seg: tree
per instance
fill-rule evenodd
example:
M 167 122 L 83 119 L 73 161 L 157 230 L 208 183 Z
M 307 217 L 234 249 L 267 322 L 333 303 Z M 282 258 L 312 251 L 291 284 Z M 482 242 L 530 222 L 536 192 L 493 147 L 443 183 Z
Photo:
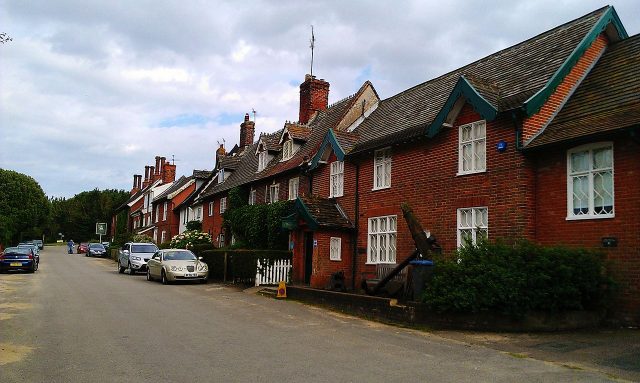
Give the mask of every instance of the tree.
M 10 170 L 0 169 L 0 184 L 2 188 L 0 195 L 0 242 L 6 245 L 15 243 L 25 239 L 33 239 L 42 236 L 41 227 L 47 223 L 49 215 L 49 202 L 41 187 L 32 177 Z

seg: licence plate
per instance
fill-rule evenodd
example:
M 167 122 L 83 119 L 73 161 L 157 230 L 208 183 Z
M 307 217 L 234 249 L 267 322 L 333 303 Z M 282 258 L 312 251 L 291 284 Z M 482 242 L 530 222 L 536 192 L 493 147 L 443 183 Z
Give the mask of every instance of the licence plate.
M 21 267 L 23 265 L 22 262 L 13 262 L 9 264 L 11 265 L 9 266 L 14 267 Z
M 197 277 L 197 273 L 186 273 L 185 272 L 184 277 Z

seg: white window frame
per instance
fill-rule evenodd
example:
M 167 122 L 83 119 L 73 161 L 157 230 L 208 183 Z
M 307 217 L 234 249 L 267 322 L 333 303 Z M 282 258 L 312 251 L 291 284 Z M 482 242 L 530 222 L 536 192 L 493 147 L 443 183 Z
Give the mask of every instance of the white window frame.
M 163 221 L 165 221 L 167 220 L 167 216 L 168 202 L 165 201 L 163 207 Z
M 395 264 L 397 252 L 397 215 L 387 215 L 389 216 L 372 217 L 368 219 L 367 255 L 367 264 Z
M 486 120 L 480 120 L 468 124 L 460 125 L 459 128 L 459 139 L 458 156 L 459 160 L 458 175 L 462 175 L 486 172 L 486 140 Z M 468 147 L 471 154 L 469 161 L 465 161 L 464 150 Z M 468 129 L 469 131 L 469 137 L 465 138 L 463 132 Z M 465 164 L 468 164 L 468 169 L 465 169 Z
M 164 243 L 166 239 L 166 232 L 164 229 L 161 233 L 161 239 L 160 243 Z
M 202 207 L 200 206 L 198 206 L 196 210 L 196 215 L 195 219 L 197 220 L 201 220 L 202 214 Z
M 293 140 L 289 139 L 283 143 L 282 152 L 283 153 L 282 157 L 282 161 L 285 161 L 293 157 Z
M 255 189 L 251 187 L 249 195 L 249 199 L 248 204 L 251 205 L 255 205 L 256 201 L 256 196 L 257 194 Z
M 374 153 L 374 163 L 373 170 L 374 168 L 373 179 L 373 190 L 377 190 L 389 188 L 391 187 L 391 168 L 392 164 L 391 149 L 392 148 L 388 147 L 383 149 L 377 150 Z
M 227 207 L 227 197 L 222 197 L 220 200 L 220 214 L 222 214 L 226 211 Z
M 330 198 L 341 197 L 343 196 L 344 188 L 344 161 L 335 161 L 330 164 L 330 187 L 329 196 Z
M 267 150 L 263 150 L 258 153 L 258 170 L 256 171 L 260 172 L 265 169 L 268 162 L 267 160 L 268 156 Z
M 225 179 L 225 173 L 224 169 L 220 169 L 218 173 L 218 183 L 223 183 Z
M 210 203 L 209 201 L 208 210 L 208 216 L 213 216 L 214 210 L 214 203 L 212 200 Z
M 224 247 L 225 243 L 225 235 L 224 233 L 220 233 L 218 237 L 218 242 L 219 248 L 220 248 Z
M 276 183 L 269 185 L 269 203 L 274 203 L 279 201 L 279 183 Z
M 298 197 L 299 181 L 299 177 L 295 177 L 290 179 L 289 182 L 288 199 L 290 200 L 294 200 Z
M 610 218 L 615 217 L 615 204 L 614 151 L 613 142 L 599 142 L 580 146 L 567 150 L 567 220 L 597 219 Z M 610 173 L 611 181 L 611 211 L 598 212 L 595 202 L 597 196 L 594 183 L 596 176 L 605 173 Z M 586 213 L 582 213 L 576 214 L 574 210 L 574 179 L 579 177 L 586 178 L 588 193 L 586 197 L 588 204 Z M 601 149 L 609 149 L 611 153 L 611 166 L 607 166 L 600 168 L 594 168 L 594 152 Z M 572 171 L 572 155 L 579 152 L 586 152 L 589 168 L 581 171 Z
M 157 223 L 159 220 L 159 209 L 156 209 L 155 214 L 155 221 L 153 221 Z
M 471 237 L 471 244 L 476 245 L 482 236 L 482 233 L 485 233 L 485 238 L 489 238 L 489 224 L 488 207 L 484 206 L 478 207 L 461 208 L 457 209 L 457 246 L 459 248 L 467 244 L 463 240 L 463 232 L 470 231 Z M 469 217 L 469 219 L 463 219 L 463 217 Z
M 341 238 L 339 237 L 330 237 L 330 255 L 329 257 L 331 261 L 341 261 Z

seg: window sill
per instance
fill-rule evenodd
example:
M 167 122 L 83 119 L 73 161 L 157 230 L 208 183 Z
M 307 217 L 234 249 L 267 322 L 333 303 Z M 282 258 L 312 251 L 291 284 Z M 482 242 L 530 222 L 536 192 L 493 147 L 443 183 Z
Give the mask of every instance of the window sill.
M 335 262 L 340 262 L 343 260 L 339 259 L 330 259 L 330 261 Z
M 372 190 L 372 191 L 376 191 L 381 190 L 389 189 L 392 187 L 390 186 L 384 186 L 386 187 L 381 187 L 375 188 L 375 186 Z
M 608 219 L 615 218 L 615 214 L 612 214 L 608 215 L 593 215 L 573 216 L 568 216 L 566 217 L 566 221 L 575 221 L 590 220 L 597 219 L 595 220 L 604 219 Z
M 460 172 L 460 171 L 456 173 L 456 176 L 464 176 L 469 175 L 486 173 L 486 169 L 483 170 L 475 171 Z
M 366 262 L 365 265 L 397 265 L 397 263 L 395 262 L 375 262 L 377 263 Z
M 338 195 L 329 195 L 328 198 L 339 198 L 345 196 L 342 194 Z

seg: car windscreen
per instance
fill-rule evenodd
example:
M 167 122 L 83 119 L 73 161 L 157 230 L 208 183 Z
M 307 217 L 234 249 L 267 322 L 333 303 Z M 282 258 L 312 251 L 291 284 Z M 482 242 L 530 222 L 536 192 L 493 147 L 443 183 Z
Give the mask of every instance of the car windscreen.
M 136 253 L 155 253 L 158 249 L 155 245 L 151 244 L 146 244 L 142 245 L 131 245 L 131 252 Z
M 101 244 L 91 244 L 89 245 L 90 249 L 92 249 L 105 250 L 104 246 Z
M 196 258 L 194 254 L 189 251 L 172 251 L 168 252 L 164 252 L 164 260 L 195 260 Z
M 9 247 L 11 248 L 6 248 L 4 251 L 5 254 L 11 254 L 9 253 L 16 254 L 30 254 L 31 250 L 30 252 L 31 249 L 27 247 Z

